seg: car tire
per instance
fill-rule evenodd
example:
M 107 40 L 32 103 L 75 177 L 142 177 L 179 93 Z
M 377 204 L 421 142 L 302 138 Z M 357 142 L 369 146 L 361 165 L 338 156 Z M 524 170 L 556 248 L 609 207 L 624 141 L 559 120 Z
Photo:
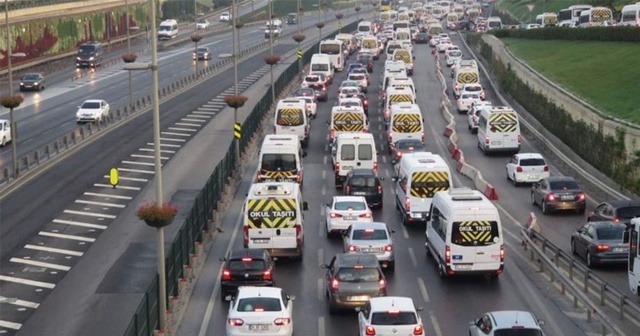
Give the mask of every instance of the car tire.
M 583 215 L 586 211 L 586 206 L 585 206 L 581 207 L 581 208 L 577 210 L 578 214 Z
M 220 298 L 221 302 L 226 302 L 226 299 L 225 299 L 227 295 L 227 294 L 221 291 L 220 294 Z
M 6 145 L 6 137 L 7 136 L 3 137 L 1 142 L 0 143 L 0 147 L 5 147 Z
M 338 311 L 333 305 L 330 300 L 328 304 L 329 306 L 329 313 L 330 315 L 334 315 L 338 313 Z
M 387 268 L 386 269 L 390 272 L 394 272 L 395 270 L 395 261 L 392 261 L 387 264 Z
M 514 187 L 518 187 L 520 184 L 517 182 L 516 177 L 514 172 L 513 179 L 513 183 Z
M 550 212 L 550 210 L 548 208 L 547 203 L 546 201 L 542 201 L 541 207 L 542 209 L 543 214 L 549 214 Z
M 531 192 L 531 201 L 532 205 L 535 205 L 533 206 L 537 205 L 537 203 L 535 199 L 535 196 L 533 192 Z
M 586 264 L 589 269 L 590 267 L 590 269 L 595 267 L 595 265 L 593 261 L 593 259 L 591 255 L 590 251 L 587 251 L 586 255 L 585 256 Z
M 331 237 L 332 239 L 334 235 L 329 229 L 329 225 L 328 221 L 325 220 L 325 224 L 327 236 L 327 238 L 331 239 Z

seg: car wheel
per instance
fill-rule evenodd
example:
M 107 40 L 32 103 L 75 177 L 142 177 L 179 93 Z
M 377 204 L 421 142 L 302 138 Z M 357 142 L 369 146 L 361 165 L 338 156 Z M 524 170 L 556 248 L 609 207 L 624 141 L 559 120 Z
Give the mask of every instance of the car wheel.
M 541 206 L 542 208 L 542 212 L 545 214 L 549 214 L 550 212 L 548 208 L 547 203 L 546 201 L 543 201 Z
M 391 272 L 394 272 L 395 268 L 395 261 L 392 261 L 387 264 L 387 270 Z
M 438 265 L 438 274 L 440 278 L 445 278 L 447 275 L 443 265 L 439 264 Z
M 534 193 L 532 191 L 531 196 L 531 202 L 533 205 L 537 205 L 537 202 L 536 202 Z
M 582 206 L 581 208 L 577 210 L 578 214 L 583 215 L 586 211 L 586 206 Z
M 220 298 L 222 302 L 226 302 L 226 298 L 227 294 L 221 291 L 220 294 Z
M 590 252 L 588 250 L 585 257 L 586 261 L 586 263 L 588 268 L 593 268 L 595 266 Z
M 516 188 L 517 186 L 518 188 L 519 184 L 516 179 L 515 173 L 514 172 L 513 179 L 513 183 Z
M 506 179 L 509 180 L 511 179 L 508 173 L 508 170 L 506 170 Z
M 329 226 L 329 222 L 325 220 L 326 231 L 327 233 L 327 238 L 331 238 L 333 237 L 333 233 L 330 231 Z
M 3 137 L 1 142 L 0 143 L 0 147 L 4 147 L 6 144 L 6 137 Z
M 330 300 L 328 304 L 329 306 L 329 313 L 330 315 L 334 315 L 338 313 L 338 311 L 333 305 Z

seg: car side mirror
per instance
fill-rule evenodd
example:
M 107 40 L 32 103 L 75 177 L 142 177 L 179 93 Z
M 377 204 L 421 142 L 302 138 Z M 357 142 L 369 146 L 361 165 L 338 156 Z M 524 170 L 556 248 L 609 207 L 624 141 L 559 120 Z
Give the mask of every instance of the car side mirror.
M 320 268 L 323 269 L 328 269 L 329 267 L 328 265 L 323 263 L 323 264 L 320 265 Z
M 340 233 L 342 236 L 346 236 L 347 234 L 347 230 L 340 230 Z
M 296 296 L 292 294 L 291 295 L 287 295 L 287 299 L 291 300 L 289 301 L 294 301 L 296 298 Z
M 305 150 L 304 152 L 303 150 L 302 155 L 303 158 L 307 156 L 307 152 Z
M 544 320 L 540 320 L 540 319 L 537 321 L 540 326 L 544 326 L 546 324 Z
M 220 259 L 219 257 L 219 261 L 223 262 L 227 261 L 227 258 L 225 257 L 221 257 Z
M 393 176 L 391 179 L 393 182 L 397 182 L 398 178 L 397 176 Z
M 397 162 L 397 161 L 396 159 L 392 159 L 391 162 L 394 166 Z M 393 176 L 391 180 L 395 182 L 396 181 L 394 177 Z
M 355 310 L 355 311 L 359 313 L 360 312 L 362 311 L 362 307 L 357 307 L 353 309 Z
M 303 201 L 302 205 L 303 211 L 307 211 L 308 209 L 308 203 L 305 201 Z
M 379 177 L 380 182 L 381 181 L 384 181 L 385 179 L 385 177 Z
M 330 121 L 326 120 L 328 121 L 325 121 L 325 123 L 328 127 L 330 125 Z
M 416 309 L 415 307 L 416 311 L 424 311 L 424 307 L 416 307 Z
M 396 231 L 392 229 L 389 231 L 389 232 L 393 234 L 394 233 L 396 233 Z
M 226 297 L 225 295 L 225 301 L 231 302 L 232 303 L 234 299 L 235 298 L 231 295 L 227 295 Z M 233 304 L 230 305 L 233 306 Z

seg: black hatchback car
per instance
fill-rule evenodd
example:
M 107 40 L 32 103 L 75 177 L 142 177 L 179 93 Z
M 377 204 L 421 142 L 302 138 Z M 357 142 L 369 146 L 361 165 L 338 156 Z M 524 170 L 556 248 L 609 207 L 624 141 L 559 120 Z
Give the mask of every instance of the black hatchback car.
M 43 75 L 39 73 L 27 73 L 21 78 L 20 85 L 20 90 L 21 92 L 29 90 L 35 90 L 40 91 L 45 89 L 45 79 Z
M 318 101 L 320 101 L 324 102 L 328 101 L 328 94 L 326 85 L 324 83 L 316 82 L 318 83 L 313 83 L 308 86 L 310 88 L 314 90 L 314 94 Z
M 379 209 L 383 207 L 383 189 L 381 184 L 381 180 L 384 180 L 384 177 L 378 177 L 376 173 L 371 169 L 357 168 L 350 171 L 347 175 L 343 186 L 344 194 L 351 196 L 364 196 L 369 207 Z
M 631 220 L 636 217 L 640 217 L 640 201 L 636 200 L 610 200 L 599 204 L 588 216 L 588 221 L 610 221 L 623 223 L 629 225 Z
M 232 296 L 236 294 L 238 287 L 243 286 L 274 286 L 274 268 L 275 264 L 268 251 L 259 249 L 238 249 L 231 251 L 227 257 L 220 260 L 224 262 L 223 271 L 221 277 L 221 300 L 226 301 L 226 297 L 230 295 Z
M 586 205 L 586 195 L 573 177 L 565 176 L 552 176 L 543 179 L 533 184 L 531 192 L 531 200 L 534 205 L 540 205 L 544 214 L 548 214 L 554 211 L 561 210 L 574 210 L 581 214 L 585 213 Z
M 420 32 L 416 34 L 415 39 L 415 43 L 420 44 L 428 43 L 429 41 L 429 37 L 427 33 L 425 32 Z

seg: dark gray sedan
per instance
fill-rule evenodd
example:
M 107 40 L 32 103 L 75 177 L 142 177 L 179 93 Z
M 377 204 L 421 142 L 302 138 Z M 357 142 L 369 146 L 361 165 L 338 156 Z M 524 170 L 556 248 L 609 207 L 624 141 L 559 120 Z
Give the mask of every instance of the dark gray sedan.
M 610 221 L 596 221 L 594 222 L 589 222 L 574 232 L 571 238 L 571 248 L 573 253 L 584 258 L 589 268 L 604 264 L 626 264 L 628 261 L 628 246 L 624 241 L 624 232 L 626 229 L 626 224 Z
M 586 209 L 586 195 L 573 177 L 565 176 L 553 176 L 542 179 L 539 182 L 533 183 L 531 193 L 531 201 L 533 205 L 540 205 L 543 213 L 548 214 L 554 211 L 563 210 L 575 210 L 580 214 L 584 214 Z
M 36 91 L 40 91 L 45 89 L 45 79 L 43 75 L 39 73 L 27 73 L 21 78 L 20 85 L 20 91 L 22 92 L 32 90 Z

